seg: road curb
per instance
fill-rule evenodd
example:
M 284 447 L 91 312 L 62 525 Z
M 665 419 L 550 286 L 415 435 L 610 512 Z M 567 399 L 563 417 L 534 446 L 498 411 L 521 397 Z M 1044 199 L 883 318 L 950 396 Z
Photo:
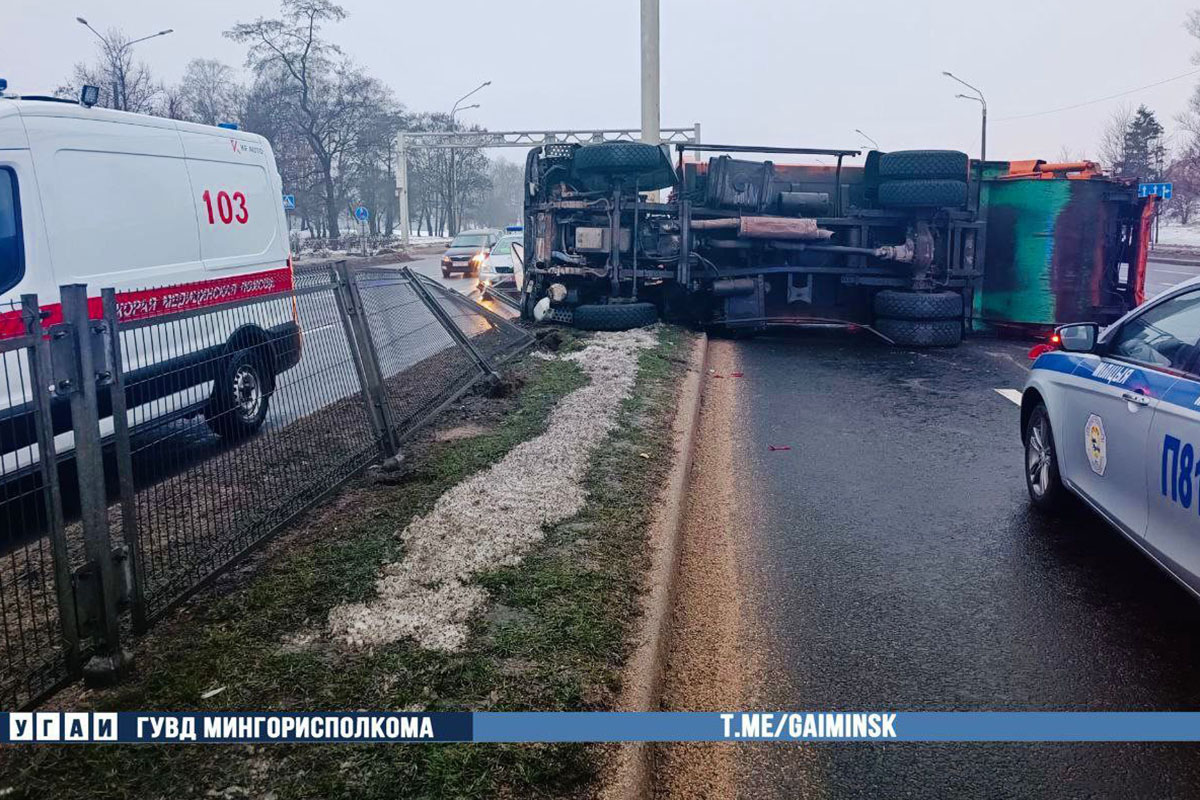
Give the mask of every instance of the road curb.
M 1200 257 L 1188 257 L 1176 255 L 1166 255 L 1158 256 L 1151 252 L 1148 257 L 1148 261 L 1152 263 L 1182 266 L 1200 266 Z
M 668 481 L 661 494 L 650 532 L 652 553 L 646 591 L 641 598 L 641 613 L 634 639 L 636 646 L 629 660 L 617 706 L 618 711 L 656 711 L 661 701 L 663 672 L 669 644 L 671 619 L 680 554 L 684 513 L 700 413 L 703 383 L 707 367 L 708 337 L 702 333 L 693 349 L 679 399 L 679 410 L 672 427 L 676 456 Z M 606 800 L 629 800 L 651 796 L 652 749 L 648 742 L 623 743 L 615 756 L 615 766 L 602 794 Z

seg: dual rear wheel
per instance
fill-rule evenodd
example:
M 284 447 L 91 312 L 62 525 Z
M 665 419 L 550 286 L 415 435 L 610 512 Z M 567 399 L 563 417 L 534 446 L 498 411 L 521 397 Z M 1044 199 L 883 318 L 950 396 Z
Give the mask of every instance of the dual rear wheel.
M 962 340 L 963 299 L 961 294 L 949 291 L 926 293 L 891 290 L 882 290 L 875 295 L 874 306 L 876 317 L 875 329 L 900 347 L 956 347 Z

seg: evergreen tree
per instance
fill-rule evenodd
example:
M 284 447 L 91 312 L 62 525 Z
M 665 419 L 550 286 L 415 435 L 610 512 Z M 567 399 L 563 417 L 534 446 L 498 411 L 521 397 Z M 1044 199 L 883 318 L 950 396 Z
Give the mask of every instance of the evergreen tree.
M 1153 111 L 1142 105 L 1137 109 L 1127 127 L 1124 136 L 1123 159 L 1117 167 L 1117 174 L 1122 177 L 1153 181 L 1160 180 L 1165 167 L 1165 148 L 1163 142 L 1163 127 L 1157 120 Z

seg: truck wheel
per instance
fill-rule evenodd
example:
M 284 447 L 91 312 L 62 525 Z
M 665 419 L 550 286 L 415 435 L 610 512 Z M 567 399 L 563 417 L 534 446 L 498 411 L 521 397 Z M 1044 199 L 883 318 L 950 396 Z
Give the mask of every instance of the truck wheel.
M 883 290 L 876 294 L 874 300 L 875 313 L 879 317 L 908 320 L 952 320 L 961 319 L 963 312 L 963 299 L 961 294 L 949 291 L 933 293 L 924 293 L 890 290 Z
M 880 184 L 878 191 L 879 204 L 885 207 L 908 208 L 959 208 L 966 205 L 968 196 L 967 184 L 960 180 L 938 179 L 934 180 L 892 180 Z
M 959 151 L 943 150 L 909 150 L 885 153 L 880 156 L 878 170 L 880 178 L 884 180 L 911 179 L 942 179 L 965 180 L 968 174 L 969 159 L 967 154 Z
M 914 320 L 883 318 L 878 318 L 875 327 L 877 331 L 893 341 L 896 345 L 904 347 L 956 347 L 962 341 L 962 324 L 960 320 Z
M 663 156 L 656 146 L 638 142 L 611 142 L 601 144 L 585 145 L 577 149 L 574 155 L 574 169 L 579 172 L 587 172 L 608 174 L 625 173 L 642 173 L 652 171 L 661 166 Z
M 1025 456 L 1025 477 L 1030 500 L 1037 510 L 1048 513 L 1061 510 L 1066 499 L 1066 491 L 1061 481 L 1048 411 L 1043 403 L 1039 402 L 1030 415 L 1024 432 Z
M 240 439 L 254 434 L 262 425 L 268 411 L 273 383 L 273 376 L 263 363 L 263 358 L 253 349 L 243 349 L 233 354 L 218 371 L 205 414 L 205 422 L 215 434 L 227 439 Z
M 586 330 L 607 331 L 622 331 L 654 324 L 658 318 L 656 306 L 648 302 L 619 303 L 600 305 L 596 304 L 580 305 L 574 309 L 573 322 L 575 327 Z

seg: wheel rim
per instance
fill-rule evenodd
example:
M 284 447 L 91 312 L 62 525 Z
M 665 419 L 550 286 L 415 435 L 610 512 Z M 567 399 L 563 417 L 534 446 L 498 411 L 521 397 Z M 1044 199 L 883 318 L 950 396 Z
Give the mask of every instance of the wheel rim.
M 1027 475 L 1030 486 L 1036 497 L 1043 497 L 1048 491 L 1050 487 L 1050 469 L 1052 458 L 1049 430 L 1045 418 L 1041 417 L 1031 428 L 1027 443 L 1026 450 Z
M 241 365 L 235 372 L 233 379 L 233 397 L 239 416 L 244 420 L 252 420 L 256 418 L 262 405 L 263 397 L 261 382 L 255 369 L 249 365 Z

